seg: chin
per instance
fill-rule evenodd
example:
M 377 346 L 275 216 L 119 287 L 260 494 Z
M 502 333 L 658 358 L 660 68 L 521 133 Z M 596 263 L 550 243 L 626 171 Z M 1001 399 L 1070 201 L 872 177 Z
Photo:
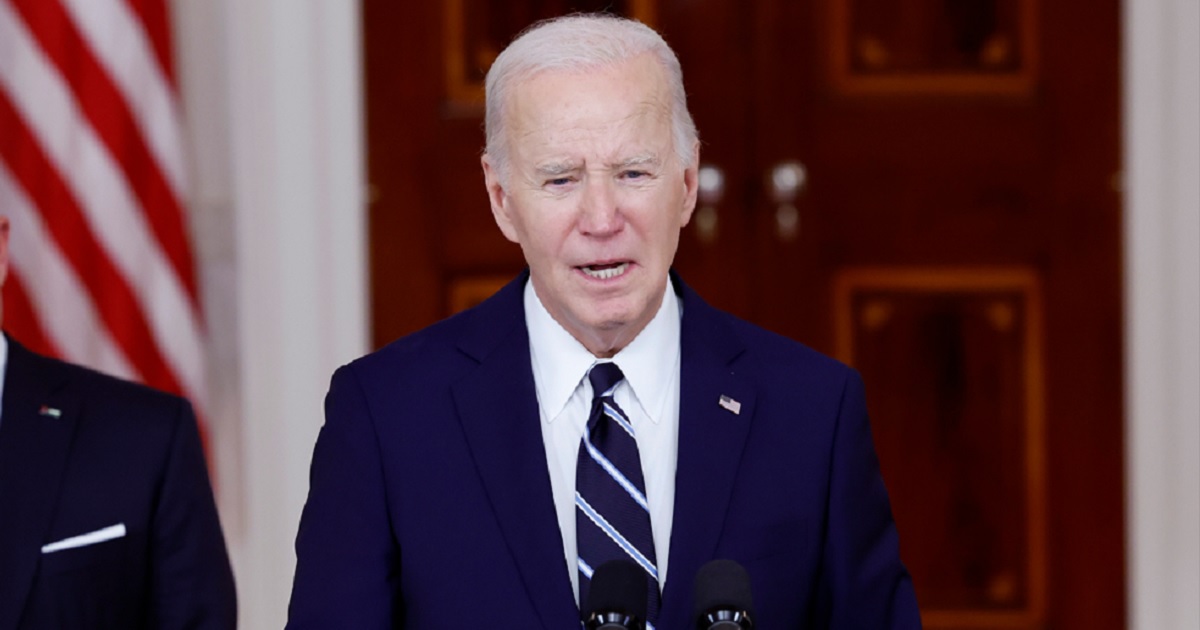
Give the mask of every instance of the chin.
M 599 329 L 607 329 L 618 328 L 636 320 L 639 310 L 627 303 L 616 303 L 600 301 L 589 305 L 588 315 L 590 320 L 589 324 Z
M 605 318 L 591 323 L 590 327 L 594 330 L 605 332 L 613 332 L 618 331 L 629 325 L 630 318 Z

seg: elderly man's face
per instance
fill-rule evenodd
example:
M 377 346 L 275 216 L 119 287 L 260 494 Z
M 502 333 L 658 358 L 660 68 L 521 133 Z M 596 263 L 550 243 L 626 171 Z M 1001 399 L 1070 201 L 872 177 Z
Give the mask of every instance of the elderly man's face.
M 687 224 L 696 201 L 696 170 L 682 165 L 673 145 L 669 94 L 664 69 L 649 55 L 642 55 L 614 67 L 583 72 L 545 71 L 516 86 L 507 105 L 506 134 L 509 150 L 509 181 L 502 185 L 490 156 L 484 156 L 483 164 L 494 216 L 505 237 L 521 245 L 537 296 L 556 320 L 596 356 L 610 356 L 633 340 L 659 309 L 682 226 Z

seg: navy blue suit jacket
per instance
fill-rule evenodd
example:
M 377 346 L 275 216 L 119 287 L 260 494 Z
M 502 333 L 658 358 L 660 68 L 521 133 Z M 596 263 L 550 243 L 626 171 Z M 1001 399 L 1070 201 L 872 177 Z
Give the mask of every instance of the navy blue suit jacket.
M 162 628 L 227 629 L 237 625 L 234 585 L 191 406 L 182 399 L 32 353 L 10 338 L 0 417 L 0 630 L 25 629 Z M 126 535 L 99 543 L 44 553 L 44 545 L 122 524 Z
M 571 589 L 547 471 L 523 309 L 524 274 L 481 305 L 401 340 L 336 371 L 326 402 L 326 418 L 313 455 L 310 492 L 296 543 L 298 560 L 288 628 L 405 628 L 418 630 L 490 627 L 557 630 L 579 628 L 579 612 Z M 898 556 L 897 537 L 872 444 L 860 379 L 853 371 L 798 344 L 711 308 L 674 277 L 683 304 L 679 447 L 673 528 L 659 629 L 692 628 L 692 591 L 695 572 L 710 559 L 732 558 L 749 570 L 761 628 L 917 628 L 920 624 L 911 582 Z M 722 394 L 742 403 L 737 415 L 717 404 Z

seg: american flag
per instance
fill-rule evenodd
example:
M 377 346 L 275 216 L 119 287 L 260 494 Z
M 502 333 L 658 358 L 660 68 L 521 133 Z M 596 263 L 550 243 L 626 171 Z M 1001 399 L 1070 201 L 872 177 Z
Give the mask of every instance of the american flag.
M 205 387 L 201 321 L 195 271 L 184 209 L 185 168 L 182 151 L 180 110 L 172 64 L 170 29 L 165 0 L 0 0 L 0 213 L 10 218 L 10 268 L 3 295 L 3 328 L 29 348 L 186 396 L 198 407 L 203 407 Z

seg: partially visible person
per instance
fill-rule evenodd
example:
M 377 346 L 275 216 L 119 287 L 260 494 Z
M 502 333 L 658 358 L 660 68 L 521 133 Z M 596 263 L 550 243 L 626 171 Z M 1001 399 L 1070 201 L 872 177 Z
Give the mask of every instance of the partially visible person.
M 751 577 L 758 627 L 770 630 L 813 628 L 907 630 L 921 625 L 912 583 L 900 559 L 897 535 L 871 438 L 862 382 L 849 367 L 709 306 L 671 270 L 681 233 L 696 205 L 700 148 L 675 55 L 657 33 L 640 23 L 604 15 L 579 15 L 541 23 L 525 32 L 499 55 L 487 77 L 487 148 L 481 162 L 493 216 L 504 236 L 520 246 L 529 269 L 481 304 L 336 370 L 326 401 L 326 420 L 315 446 L 308 497 L 296 540 L 297 563 L 288 628 L 390 628 L 454 630 L 485 627 L 558 630 L 580 627 L 594 570 L 613 560 L 633 562 L 647 574 L 647 622 L 662 630 L 694 628 L 692 588 L 700 568 L 715 558 L 739 562 Z
M 237 627 L 234 582 L 206 468 L 196 422 L 190 404 L 181 398 L 33 353 L 6 334 L 0 337 L 0 629 L 223 629 Z M 0 287 L 8 275 L 9 218 L 0 215 Z

